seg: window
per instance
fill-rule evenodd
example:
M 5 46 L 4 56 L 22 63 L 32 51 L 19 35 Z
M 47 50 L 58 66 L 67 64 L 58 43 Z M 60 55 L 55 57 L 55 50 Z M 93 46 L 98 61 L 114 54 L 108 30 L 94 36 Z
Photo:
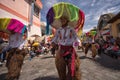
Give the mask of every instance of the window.
M 107 25 L 107 21 L 105 20 L 103 20 L 102 28 L 106 26 Z
M 39 18 L 40 9 L 34 4 L 34 15 Z

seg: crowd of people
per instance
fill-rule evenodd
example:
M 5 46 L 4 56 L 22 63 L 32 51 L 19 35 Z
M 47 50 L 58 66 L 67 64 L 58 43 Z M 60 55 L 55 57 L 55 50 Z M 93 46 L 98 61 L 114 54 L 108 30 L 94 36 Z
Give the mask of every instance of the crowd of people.
M 92 58 L 94 55 L 94 59 L 97 54 L 99 55 L 103 53 L 110 56 L 111 57 L 116 58 L 116 59 L 120 58 L 120 37 L 114 38 L 113 37 L 113 36 L 108 35 L 110 36 L 106 36 L 106 39 L 101 36 L 101 37 L 97 39 L 93 39 L 91 35 L 89 35 L 86 40 L 82 41 L 82 45 L 81 46 L 83 47 L 81 47 L 85 53 L 85 57 L 87 55 L 89 48 L 92 52 Z M 93 46 L 94 44 L 94 48 Z
M 33 57 L 38 56 L 36 57 L 41 56 L 50 52 L 51 51 L 51 47 L 49 43 L 45 43 L 45 41 L 43 39 L 41 42 L 33 40 L 32 41 L 30 40 L 29 39 L 26 45 L 27 49 L 28 47 L 30 58 L 28 59 L 32 60 Z
M 0 65 L 1 65 L 5 62 L 6 62 L 7 53 L 12 49 L 15 48 L 19 48 L 21 50 L 23 48 L 28 50 L 29 60 L 32 60 L 32 58 L 37 56 L 38 57 L 46 54 L 51 53 L 51 56 L 52 54 L 55 58 L 55 47 L 53 47 L 49 44 L 51 43 L 45 43 L 45 40 L 40 41 L 34 40 L 29 40 L 25 39 L 25 41 L 22 37 L 24 36 L 18 33 L 11 33 L 9 38 L 8 41 L 5 41 L 1 36 L 0 39 Z
M 113 38 L 113 36 L 107 36 L 106 39 L 102 39 L 104 38 L 102 37 L 95 41 L 99 44 L 98 53 L 99 54 L 104 53 L 114 58 L 119 58 L 120 56 L 120 38 L 119 37 L 115 38 L 117 39 Z
M 57 31 L 56 35 L 51 42 L 51 44 L 49 43 L 45 43 L 45 42 L 43 39 L 41 42 L 33 40 L 34 41 L 28 40 L 27 40 L 25 34 L 24 35 L 17 33 L 11 33 L 8 41 L 4 41 L 1 37 L 0 40 L 0 64 L 1 66 L 3 62 L 6 62 L 6 66 L 8 69 L 8 74 L 7 76 L 8 80 L 14 78 L 19 78 L 21 68 L 23 63 L 24 58 L 26 54 L 29 54 L 29 60 L 33 60 L 31 59 L 37 56 L 38 58 L 41 54 L 42 55 L 49 53 L 50 52 L 55 58 L 55 56 L 56 55 L 56 67 L 59 68 L 57 64 L 63 64 L 64 61 L 68 61 L 68 63 L 67 64 L 69 68 L 68 69 L 70 68 L 69 64 L 69 60 L 71 60 L 72 55 L 68 54 L 67 54 L 69 51 L 69 48 L 71 52 L 73 45 L 74 40 L 71 44 L 71 46 L 69 45 L 71 41 L 65 43 L 65 40 L 61 41 L 62 35 L 59 31 L 62 31 L 61 27 L 60 30 Z M 84 41 L 77 41 L 81 44 L 77 47 L 82 48 L 83 52 L 84 50 L 85 56 L 87 56 L 89 48 L 92 52 L 92 56 L 94 59 L 97 54 L 99 55 L 103 53 L 108 55 L 114 58 L 120 58 L 120 39 L 118 36 L 116 39 L 111 36 L 107 36 L 106 39 L 103 39 L 102 35 L 100 38 L 94 40 L 93 41 L 92 36 L 88 36 L 86 40 Z M 11 76 L 11 70 L 13 70 L 13 68 L 11 66 L 12 63 L 14 66 L 19 64 L 21 65 L 20 68 L 19 66 L 17 71 L 18 73 L 16 76 L 12 77 Z M 16 63 L 12 60 L 16 59 L 16 57 L 19 62 L 20 60 L 20 63 Z M 63 53 L 64 49 L 66 55 L 59 55 L 61 54 L 61 50 Z M 63 57 L 63 62 L 57 62 L 58 61 L 60 61 L 57 59 L 62 59 L 62 57 Z M 62 76 L 59 71 L 58 70 L 59 76 Z M 76 42 L 77 40 L 77 35 L 75 39 Z M 54 53 L 56 52 L 54 51 L 58 51 L 57 54 Z M 71 73 L 72 74 L 69 73 L 70 74 L 69 76 L 73 74 Z M 66 39 L 63 34 L 63 38 L 64 37 Z M 59 42 L 56 40 L 60 40 Z M 14 53 L 16 54 L 18 55 L 14 55 Z M 67 37 L 71 37 L 71 34 L 70 36 Z M 26 48 L 27 52 L 25 50 Z M 63 56 L 61 57 L 59 56 Z M 68 29 L 69 31 L 69 28 Z M 58 38 L 60 39 L 57 39 Z
M 45 40 L 42 40 L 41 42 L 33 40 L 27 40 L 27 32 L 24 33 L 24 35 L 19 33 L 11 32 L 10 36 L 8 41 L 4 41 L 1 37 L 0 40 L 0 64 L 1 66 L 3 62 L 6 62 L 6 66 L 8 69 L 8 73 L 6 77 L 7 80 L 10 80 L 19 79 L 21 68 L 26 54 L 29 54 L 29 59 L 31 62 L 32 58 L 33 58 L 37 56 L 38 57 L 41 55 L 46 54 L 50 52 L 55 57 L 55 61 L 56 67 L 57 68 L 60 79 L 67 79 L 69 80 L 71 78 L 77 80 L 81 79 L 80 78 L 79 66 L 80 64 L 78 57 L 74 48 L 74 46 L 78 45 L 78 43 L 80 43 L 79 47 L 80 49 L 81 47 L 85 54 L 86 57 L 88 53 L 89 48 L 92 52 L 92 56 L 94 60 L 97 54 L 99 55 L 103 53 L 108 55 L 114 58 L 120 58 L 120 39 L 118 36 L 116 39 L 111 36 L 107 36 L 106 39 L 103 39 L 102 35 L 100 38 L 94 40 L 93 41 L 92 36 L 89 35 L 86 40 L 87 41 L 80 41 L 77 36 L 73 28 L 68 27 L 68 20 L 64 15 L 62 18 L 61 16 L 62 27 L 58 29 L 55 35 L 55 36 L 51 42 L 52 43 L 45 43 Z M 68 71 L 67 75 L 66 73 L 66 66 L 68 70 Z M 74 70 L 77 68 L 79 70 Z M 14 70 L 16 72 L 11 72 Z M 12 67 L 17 67 L 17 69 L 15 68 Z M 6 45 L 4 44 L 2 43 L 6 43 Z

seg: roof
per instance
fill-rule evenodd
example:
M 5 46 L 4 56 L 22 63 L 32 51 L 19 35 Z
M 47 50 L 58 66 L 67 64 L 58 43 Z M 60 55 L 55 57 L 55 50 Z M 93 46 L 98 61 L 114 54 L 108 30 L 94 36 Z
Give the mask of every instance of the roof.
M 106 13 L 108 14 L 104 14 L 100 16 L 97 27 L 99 29 L 101 29 L 108 24 L 106 23 L 111 19 L 112 19 L 113 16 L 114 18 L 114 14 L 110 13 Z M 104 25 L 103 26 L 103 24 L 104 24 Z
M 113 17 L 113 18 L 108 21 L 108 23 L 112 23 L 118 19 L 120 19 L 120 11 L 118 14 Z

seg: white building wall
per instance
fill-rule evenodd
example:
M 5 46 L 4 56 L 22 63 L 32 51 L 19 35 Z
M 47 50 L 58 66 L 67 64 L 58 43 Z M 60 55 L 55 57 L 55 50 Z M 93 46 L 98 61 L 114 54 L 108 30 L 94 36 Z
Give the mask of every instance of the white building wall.
M 22 22 L 23 24 L 28 25 L 28 22 L 14 15 L 9 13 L 6 11 L 2 9 L 0 9 L 0 18 L 13 18 L 18 20 Z
M 41 27 L 38 27 L 34 25 L 32 26 L 31 27 L 31 31 L 30 31 L 28 36 L 30 37 L 30 36 L 35 34 L 41 36 L 42 36 L 41 33 Z

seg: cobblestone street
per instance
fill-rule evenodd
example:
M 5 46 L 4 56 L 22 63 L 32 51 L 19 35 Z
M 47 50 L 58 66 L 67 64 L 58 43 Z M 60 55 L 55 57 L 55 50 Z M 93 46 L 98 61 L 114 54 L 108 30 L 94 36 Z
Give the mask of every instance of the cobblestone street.
M 113 59 L 108 56 L 107 56 L 104 54 L 100 55 L 102 56 L 97 56 L 95 61 L 91 59 L 90 54 L 87 56 L 89 57 L 85 57 L 83 52 L 79 51 L 78 50 L 78 54 L 80 58 L 81 62 L 80 69 L 81 67 L 82 76 L 82 80 L 119 80 L 120 78 L 120 60 Z M 54 58 L 49 54 L 45 55 L 39 57 L 36 57 L 30 61 L 29 61 L 27 57 L 25 60 L 24 66 L 23 64 L 21 75 L 19 80 L 58 80 L 58 76 L 55 66 L 54 62 Z M 0 80 L 3 80 L 7 72 L 7 70 L 4 64 L 3 67 L 0 67 Z

